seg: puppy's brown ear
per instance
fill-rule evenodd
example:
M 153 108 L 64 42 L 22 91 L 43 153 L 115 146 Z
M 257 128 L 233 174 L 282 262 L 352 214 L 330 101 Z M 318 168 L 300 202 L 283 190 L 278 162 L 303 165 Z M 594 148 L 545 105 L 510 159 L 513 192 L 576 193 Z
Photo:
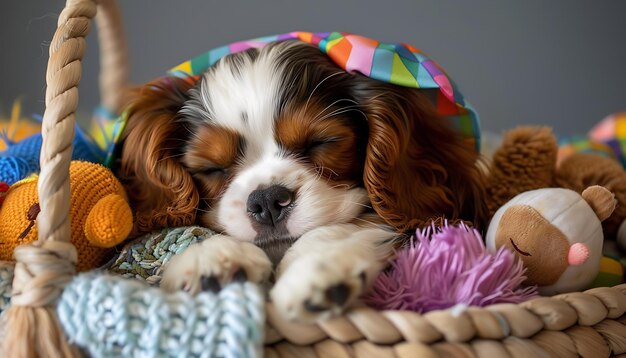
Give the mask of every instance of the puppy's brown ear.
M 440 117 L 425 94 L 415 89 L 405 88 L 363 78 L 366 83 L 357 87 L 356 94 L 369 124 L 369 137 L 367 147 L 364 174 L 364 183 L 374 208 L 380 216 L 399 231 L 410 230 L 428 223 L 432 219 L 443 216 L 449 219 L 469 220 L 479 227 L 483 225 L 486 214 L 484 199 L 483 175 L 477 166 L 478 154 L 460 135 L 448 120 Z
M 122 135 L 121 172 L 120 175 L 125 183 L 132 205 L 136 212 L 136 222 L 135 229 L 137 233 L 150 231 L 158 228 L 191 225 L 195 220 L 196 210 L 199 200 L 199 196 L 192 178 L 182 165 L 180 159 L 185 140 L 189 136 L 189 132 L 177 119 L 177 113 L 187 98 L 186 93 L 193 85 L 185 80 L 174 78 L 162 78 L 133 90 L 127 109 L 127 123 Z

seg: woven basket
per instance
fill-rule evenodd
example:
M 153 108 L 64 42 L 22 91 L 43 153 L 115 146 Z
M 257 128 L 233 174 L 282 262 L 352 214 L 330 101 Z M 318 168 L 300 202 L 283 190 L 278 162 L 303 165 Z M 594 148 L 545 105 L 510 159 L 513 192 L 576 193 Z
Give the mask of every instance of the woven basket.
M 451 309 L 420 314 L 400 311 L 376 311 L 369 308 L 356 308 L 340 317 L 312 325 L 290 323 L 281 319 L 271 304 L 267 304 L 266 344 L 265 355 L 269 357 L 423 357 L 446 356 L 524 357 L 559 356 L 604 357 L 626 353 L 626 284 L 610 288 L 596 288 L 585 292 L 564 294 L 549 298 L 540 298 L 520 304 L 500 304 L 482 308 Z M 123 101 L 122 92 L 127 83 L 127 53 L 118 10 L 114 0 L 69 0 L 60 15 L 56 32 L 51 43 L 47 74 L 46 109 L 42 126 L 43 138 L 39 192 L 41 211 L 38 219 L 39 240 L 32 245 L 18 247 L 15 252 L 16 264 L 11 307 L 5 317 L 4 357 L 65 357 L 82 355 L 79 350 L 67 343 L 55 315 L 55 304 L 64 286 L 73 278 L 77 252 L 70 243 L 69 200 L 69 169 L 74 131 L 74 115 L 78 102 L 78 85 L 81 75 L 81 61 L 85 47 L 85 39 L 97 9 L 101 55 L 101 72 L 100 81 L 103 106 L 113 111 L 118 110 Z

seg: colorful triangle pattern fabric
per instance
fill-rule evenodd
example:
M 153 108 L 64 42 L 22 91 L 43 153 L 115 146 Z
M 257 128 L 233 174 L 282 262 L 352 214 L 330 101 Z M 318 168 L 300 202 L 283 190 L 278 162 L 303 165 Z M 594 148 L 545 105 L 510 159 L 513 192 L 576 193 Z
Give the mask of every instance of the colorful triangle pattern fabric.
M 271 42 L 293 40 L 305 42 L 316 46 L 339 66 L 350 73 L 359 73 L 374 79 L 406 87 L 438 90 L 431 99 L 436 106 L 438 113 L 452 122 L 468 142 L 478 150 L 480 149 L 480 128 L 478 116 L 474 109 L 464 98 L 453 81 L 442 68 L 419 49 L 404 43 L 385 43 L 358 35 L 340 32 L 291 32 L 284 34 L 262 37 L 250 40 L 237 42 L 216 48 L 182 63 L 168 71 L 168 75 L 196 81 L 204 71 L 225 56 L 252 48 L 260 48 Z M 110 126 L 106 135 L 109 139 L 106 143 L 115 143 L 124 126 L 123 117 L 121 122 Z M 110 154 L 107 163 L 112 159 Z
M 358 35 L 340 32 L 292 32 L 284 34 L 262 37 L 246 41 L 242 41 L 214 49 L 172 68 L 168 74 L 180 77 L 197 77 L 224 56 L 246 50 L 253 47 L 260 48 L 273 41 L 298 40 L 315 45 L 343 69 L 351 73 L 359 73 L 374 79 L 406 87 L 429 89 L 438 89 L 442 96 L 437 96 L 433 100 L 440 114 L 450 119 L 466 139 L 474 144 L 478 151 L 480 144 L 480 128 L 478 116 L 473 108 L 464 98 L 453 81 L 439 65 L 420 50 L 410 45 L 402 43 L 384 43 Z

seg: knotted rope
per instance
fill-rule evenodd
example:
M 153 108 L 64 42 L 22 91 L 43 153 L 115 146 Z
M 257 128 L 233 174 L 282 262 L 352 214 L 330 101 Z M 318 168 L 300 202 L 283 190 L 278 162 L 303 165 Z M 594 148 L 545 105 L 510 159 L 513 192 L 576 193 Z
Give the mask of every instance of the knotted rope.
M 56 30 L 50 46 L 47 73 L 46 106 L 42 126 L 42 144 L 40 160 L 41 170 L 38 183 L 39 201 L 41 212 L 38 217 L 39 241 L 31 246 L 18 248 L 15 252 L 16 263 L 11 306 L 6 313 L 4 322 L 6 334 L 3 349 L 5 357 L 64 357 L 77 356 L 79 352 L 68 344 L 57 322 L 54 306 L 65 285 L 73 277 L 76 260 L 76 252 L 70 241 L 69 201 L 69 171 L 74 133 L 74 116 L 78 103 L 78 84 L 81 77 L 81 62 L 85 48 L 85 37 L 90 29 L 90 22 L 96 13 L 96 3 L 92 0 L 67 0 L 66 5 L 59 17 Z M 113 2 L 106 0 L 101 3 L 102 7 L 111 6 Z

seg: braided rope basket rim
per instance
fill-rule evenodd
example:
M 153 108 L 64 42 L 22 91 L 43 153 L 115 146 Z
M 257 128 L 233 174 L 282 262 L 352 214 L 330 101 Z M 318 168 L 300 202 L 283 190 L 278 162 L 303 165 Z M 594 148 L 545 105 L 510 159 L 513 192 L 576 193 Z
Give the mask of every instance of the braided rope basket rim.
M 626 284 L 534 299 L 520 304 L 498 304 L 482 308 L 460 307 L 423 314 L 404 311 L 378 311 L 365 307 L 354 308 L 343 316 L 315 324 L 303 324 L 284 321 L 271 304 L 267 303 L 266 344 L 265 354 L 269 357 L 327 356 L 338 357 L 361 356 L 367 357 L 502 356 L 603 356 L 626 353 Z M 67 343 L 56 319 L 54 305 L 63 287 L 73 276 L 77 253 L 69 241 L 69 182 L 68 177 L 74 131 L 74 113 L 78 104 L 78 91 L 85 40 L 97 7 L 101 58 L 100 81 L 103 106 L 114 111 L 121 106 L 128 76 L 127 51 L 116 0 L 67 0 L 50 47 L 50 57 L 47 73 L 46 109 L 42 127 L 43 138 L 39 192 L 41 211 L 38 221 L 39 239 L 35 244 L 17 248 L 12 306 L 5 317 L 8 327 L 3 348 L 4 356 L 29 357 L 46 356 L 57 357 L 80 356 L 81 352 Z

